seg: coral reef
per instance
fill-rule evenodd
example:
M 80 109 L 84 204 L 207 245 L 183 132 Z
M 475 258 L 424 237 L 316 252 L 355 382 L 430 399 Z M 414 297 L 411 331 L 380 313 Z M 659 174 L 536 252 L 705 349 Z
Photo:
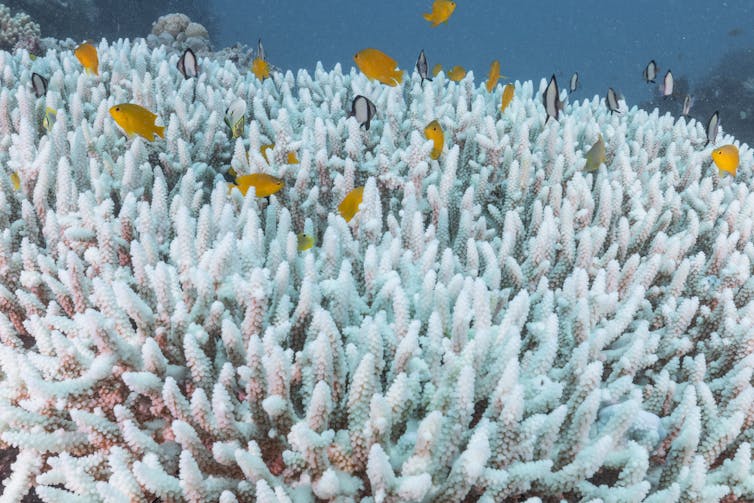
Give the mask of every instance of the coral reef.
M 6 0 L 11 7 L 24 10 L 40 25 L 43 33 L 47 36 L 63 39 L 71 38 L 79 43 L 86 39 L 98 40 L 102 38 L 115 39 L 122 37 L 144 36 L 150 30 L 150 22 L 167 12 L 172 12 L 179 9 L 186 14 L 212 31 L 211 2 L 167 0 L 132 1 L 110 0 Z
M 340 69 L 277 73 L 261 82 L 242 67 L 201 57 L 199 79 L 184 79 L 176 68 L 178 53 L 127 41 L 99 44 L 100 77 L 85 75 L 69 51 L 53 51 L 36 60 L 0 52 L 0 168 L 0 257 L 0 444 L 20 449 L 1 498 L 18 502 L 32 487 L 44 501 L 323 501 L 510 501 L 519 498 L 636 502 L 751 500 L 754 496 L 751 444 L 754 439 L 754 320 L 752 151 L 742 145 L 739 177 L 720 179 L 711 165 L 703 124 L 634 109 L 611 116 L 598 98 L 573 104 L 547 125 L 540 97 L 546 83 L 516 83 L 515 98 L 500 115 L 501 85 L 492 94 L 474 86 L 472 73 L 456 85 L 440 77 L 421 86 L 417 77 L 391 89 Z M 135 101 L 156 112 L 167 128 L 164 140 L 126 139 L 108 115 L 109 106 Z M 283 190 L 265 199 L 230 191 L 222 175 L 230 165 L 238 173 L 264 171 L 286 180 Z M 231 141 L 222 119 L 226 107 L 240 97 L 252 112 L 243 137 Z M 345 115 L 355 94 L 367 96 L 378 108 L 369 132 Z M 355 186 L 365 186 L 360 212 L 347 224 L 335 208 Z M 585 174 L 584 155 L 601 133 L 607 146 L 607 165 Z M 435 118 L 445 131 L 445 151 L 434 161 L 422 129 Z M 28 83 L 32 70 L 49 76 L 48 95 L 36 99 Z M 316 247 L 297 252 L 298 232 L 316 236 Z M 46 106 L 58 111 L 49 131 L 40 125 Z M 274 142 L 267 164 L 259 148 Z M 296 152 L 300 164 L 287 164 L 288 152 Z
M 13 16 L 10 8 L 4 4 L 0 3 L 0 50 L 6 50 L 11 51 L 17 49 L 24 49 L 30 52 L 37 52 L 39 46 L 40 34 L 40 26 L 32 20 L 30 16 L 23 12 L 17 12 Z
M 173 13 L 159 17 L 157 21 L 153 23 L 151 32 L 147 37 L 147 41 L 150 46 L 154 47 L 162 45 L 173 47 L 180 51 L 190 48 L 197 53 L 207 53 L 211 48 L 208 31 L 205 27 L 198 23 L 191 21 L 187 15 L 180 13 Z

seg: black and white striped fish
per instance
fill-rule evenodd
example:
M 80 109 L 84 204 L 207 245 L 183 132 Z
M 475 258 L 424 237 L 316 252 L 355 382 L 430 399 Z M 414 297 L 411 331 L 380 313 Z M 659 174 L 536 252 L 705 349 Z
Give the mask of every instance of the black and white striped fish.
M 719 117 L 719 112 L 715 111 L 710 117 L 707 123 L 706 130 L 707 141 L 704 146 L 706 146 L 711 143 L 714 145 L 718 131 Z
M 48 83 L 47 79 L 37 73 L 32 73 L 31 82 L 32 82 L 32 86 L 36 96 L 39 98 L 45 95 L 47 91 Z
M 348 117 L 354 117 L 360 126 L 364 126 L 366 130 L 369 130 L 371 120 L 376 114 L 376 105 L 367 98 L 361 95 L 357 95 L 352 102 L 352 107 L 351 111 L 348 115 Z
M 615 112 L 621 113 L 618 95 L 611 86 L 608 90 L 606 97 L 606 104 L 611 114 Z
M 187 79 L 197 76 L 199 71 L 196 57 L 193 51 L 188 47 L 184 52 L 180 58 L 177 63 L 177 67 L 179 71 L 183 74 L 184 78 Z
M 424 80 L 432 81 L 432 79 L 428 77 L 428 64 L 423 48 L 418 57 L 416 64 L 416 68 L 421 78 L 421 85 L 423 86 Z
M 578 72 L 574 72 L 572 76 L 571 76 L 569 89 L 570 93 L 572 93 L 576 91 L 578 87 L 579 83 L 579 77 Z
M 670 70 L 668 70 L 665 75 L 663 82 L 662 88 L 663 98 L 665 99 L 673 94 L 674 80 L 672 74 Z
M 689 115 L 690 109 L 693 104 L 694 100 L 692 99 L 690 95 L 686 95 L 684 99 L 682 111 L 682 116 L 686 117 Z
M 257 57 L 265 61 L 266 61 L 266 55 L 262 41 L 260 37 L 258 40 Z
M 547 115 L 545 125 L 551 117 L 558 121 L 559 111 L 563 109 L 563 103 L 559 97 L 559 90 L 555 75 L 553 74 L 542 96 L 543 102 Z
M 644 69 L 643 74 L 644 78 L 647 83 L 655 83 L 656 76 L 658 69 L 655 60 L 651 60 Z

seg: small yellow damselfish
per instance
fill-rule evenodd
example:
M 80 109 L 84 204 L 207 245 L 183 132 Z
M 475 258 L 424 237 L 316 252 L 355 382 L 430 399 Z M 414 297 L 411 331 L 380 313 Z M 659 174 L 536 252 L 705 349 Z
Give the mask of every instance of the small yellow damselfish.
M 711 157 L 715 164 L 718 168 L 720 177 L 728 174 L 735 177 L 739 163 L 739 149 L 734 145 L 728 144 L 715 148 L 712 152 Z
M 285 184 L 283 180 L 268 174 L 260 173 L 253 173 L 240 176 L 236 178 L 235 183 L 228 183 L 229 189 L 238 188 L 245 197 L 250 187 L 254 187 L 256 197 L 260 198 L 267 197 L 278 192 L 283 188 Z
M 357 66 L 368 78 L 377 80 L 389 86 L 395 86 L 402 82 L 403 72 L 397 68 L 397 61 L 378 49 L 371 48 L 367 48 L 356 53 L 353 58 Z
M 260 80 L 270 77 L 270 64 L 262 58 L 258 57 L 253 60 L 251 68 L 252 73 Z
M 308 234 L 304 233 L 299 233 L 297 236 L 297 248 L 299 252 L 307 250 L 313 247 L 315 242 L 314 237 Z
M 442 152 L 444 144 L 444 133 L 438 120 L 434 120 L 426 126 L 424 130 L 425 137 L 429 140 L 432 140 L 434 145 L 431 152 L 431 158 L 435 160 L 439 158 Z
M 432 27 L 436 27 L 442 23 L 446 23 L 456 8 L 456 2 L 449 0 L 434 0 L 432 7 L 432 12 L 423 14 L 424 19 L 428 21 L 432 24 Z
M 90 42 L 84 42 L 74 50 L 74 54 L 79 61 L 86 70 L 86 71 L 98 76 L 98 67 L 99 65 L 97 49 Z
M 110 108 L 109 112 L 117 124 L 130 136 L 137 134 L 150 141 L 154 141 L 154 134 L 164 139 L 164 127 L 155 125 L 157 115 L 139 105 L 130 103 L 121 103 Z
M 338 207 L 339 214 L 348 222 L 352 219 L 359 210 L 359 206 L 363 199 L 364 186 L 360 186 L 353 189 L 346 195 Z
M 456 65 L 447 72 L 447 75 L 449 79 L 455 82 L 459 82 L 466 76 L 467 72 L 465 68 L 459 65 Z
M 515 86 L 509 83 L 504 87 L 502 95 L 501 106 L 501 113 L 505 111 L 505 110 L 512 100 L 514 96 Z

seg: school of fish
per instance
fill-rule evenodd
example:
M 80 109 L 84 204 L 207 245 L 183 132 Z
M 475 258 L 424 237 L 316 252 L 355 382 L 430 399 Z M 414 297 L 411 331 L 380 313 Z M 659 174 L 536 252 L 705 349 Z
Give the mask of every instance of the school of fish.
M 108 109 L 111 117 L 129 138 L 137 135 L 151 142 L 164 137 L 165 126 L 157 125 L 158 115 L 137 103 L 120 103 Z M 404 74 L 396 60 L 377 48 L 366 48 L 355 52 L 353 59 L 358 69 L 367 77 L 388 86 L 397 86 L 403 82 Z M 252 187 L 257 198 L 268 198 L 286 187 L 283 179 L 264 172 L 237 174 L 232 167 L 226 171 L 229 192 L 237 189 L 244 197 Z M 703 148 L 712 143 L 711 159 L 721 176 L 735 176 L 739 165 L 739 151 L 736 145 L 730 144 L 715 146 L 719 125 L 719 112 L 713 112 L 706 124 L 707 141 Z M 542 95 L 546 124 L 551 119 L 557 122 L 567 102 L 562 98 L 554 73 Z M 378 107 L 366 96 L 354 96 L 347 118 L 353 118 L 368 132 L 372 121 L 378 117 Z M 224 119 L 233 140 L 243 136 L 247 117 L 246 100 L 237 99 L 228 106 Z M 606 141 L 600 131 L 595 141 L 584 154 L 583 171 L 595 172 L 608 162 Z M 73 53 L 88 75 L 99 77 L 100 65 L 97 49 L 92 42 L 84 42 L 75 48 Z M 433 119 L 423 130 L 424 136 L 431 145 L 428 157 L 434 161 L 439 160 L 445 148 L 445 133 L 438 119 Z M 430 11 L 422 15 L 433 27 L 448 23 L 456 8 L 456 2 L 448 0 L 434 0 Z M 358 213 L 363 197 L 363 185 L 348 192 L 337 207 L 338 214 L 349 223 Z M 268 79 L 276 68 L 269 63 L 260 38 L 256 53 L 249 70 L 259 80 Z M 197 57 L 191 49 L 186 49 L 175 66 L 185 79 L 197 78 L 200 71 Z M 426 52 L 421 49 L 415 67 L 423 85 L 425 80 L 431 81 L 443 71 L 442 64 L 436 63 L 430 72 Z M 484 87 L 488 93 L 495 93 L 500 80 L 509 78 L 501 74 L 500 60 L 492 60 Z M 673 74 L 668 68 L 658 89 L 664 99 L 675 99 Z M 47 77 L 34 72 L 31 77 L 31 86 L 38 99 L 46 95 L 48 83 Z M 611 86 L 605 97 L 605 106 L 612 113 L 622 113 L 621 98 Z M 502 88 L 500 114 L 504 113 L 514 98 L 515 86 L 509 82 Z M 297 246 L 300 253 L 316 246 L 316 236 L 302 232 L 297 235 Z M 642 73 L 645 82 L 655 84 L 660 69 L 653 58 L 645 67 Z M 462 65 L 454 65 L 444 74 L 452 83 L 466 79 L 467 71 Z M 57 111 L 47 106 L 41 125 L 43 129 L 50 133 L 56 119 Z M 269 153 L 275 151 L 275 143 L 261 145 L 260 153 L 270 168 L 274 164 Z M 571 95 L 580 88 L 579 73 L 574 71 L 569 81 L 568 90 Z M 687 94 L 683 99 L 681 115 L 688 118 L 694 99 Z M 280 152 L 288 165 L 295 165 L 299 162 L 295 151 Z M 20 190 L 21 181 L 17 172 L 12 172 L 10 177 L 14 190 Z

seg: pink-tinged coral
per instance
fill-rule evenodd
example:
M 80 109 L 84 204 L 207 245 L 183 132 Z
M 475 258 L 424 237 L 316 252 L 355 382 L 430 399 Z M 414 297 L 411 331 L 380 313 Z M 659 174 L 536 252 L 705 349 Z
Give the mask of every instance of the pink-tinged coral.
M 99 44 L 100 77 L 86 75 L 69 51 L 54 51 L 32 62 L 24 53 L 0 56 L 0 443 L 20 450 L 2 498 L 18 502 L 32 487 L 44 501 L 314 501 L 507 501 L 524 498 L 637 502 L 753 500 L 751 441 L 754 430 L 754 321 L 752 151 L 742 144 L 739 176 L 720 179 L 711 164 L 703 125 L 634 109 L 611 116 L 598 98 L 566 106 L 558 121 L 545 121 L 541 84 L 517 83 L 514 101 L 500 115 L 500 85 L 491 93 L 475 88 L 472 73 L 459 83 L 406 78 L 401 86 L 386 88 L 353 71 L 277 72 L 262 82 L 230 63 L 202 58 L 200 79 L 183 79 L 172 49 L 126 40 Z M 135 102 L 154 111 L 166 128 L 164 140 L 127 139 L 108 115 L 110 105 Z M 266 199 L 228 189 L 227 168 L 241 174 L 262 171 L 284 179 L 284 188 Z M 355 94 L 367 95 L 378 109 L 369 132 L 345 115 Z M 240 98 L 250 111 L 244 135 L 234 140 L 222 119 L 229 104 Z M 348 223 L 336 211 L 345 194 L 358 185 L 365 187 L 359 211 Z M 445 131 L 445 148 L 436 161 L 421 130 L 437 118 Z M 606 142 L 606 165 L 584 173 L 585 155 L 600 133 Z M 50 79 L 46 96 L 36 98 L 29 84 L 31 72 L 40 70 Z M 316 246 L 299 252 L 297 234 L 316 236 Z M 51 129 L 39 123 L 47 106 L 58 111 Z M 259 147 L 275 143 L 265 160 Z M 15 171 L 21 182 L 17 191 L 9 178 Z M 284 162 L 292 151 L 301 163 Z
M 40 38 L 40 28 L 38 24 L 34 22 L 30 16 L 22 12 L 17 12 L 13 16 L 9 7 L 4 4 L 0 3 L 0 50 L 12 51 L 18 49 L 24 49 L 30 52 L 37 52 L 39 48 Z

